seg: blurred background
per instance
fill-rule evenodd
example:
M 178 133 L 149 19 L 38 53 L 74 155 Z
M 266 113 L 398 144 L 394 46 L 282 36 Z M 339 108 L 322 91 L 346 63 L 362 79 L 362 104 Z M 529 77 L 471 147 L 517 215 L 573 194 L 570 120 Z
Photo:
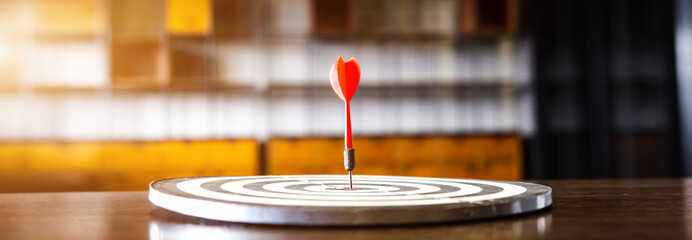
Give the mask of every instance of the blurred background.
M 93 190 L 146 190 L 150 181 L 164 178 L 194 176 L 278 174 L 345 174 L 342 163 L 344 115 L 343 104 L 329 86 L 328 70 L 338 56 L 358 58 L 362 71 L 361 84 L 351 104 L 357 163 L 355 174 L 401 175 L 509 180 L 549 178 L 675 177 L 692 175 L 692 157 L 687 148 L 692 142 L 692 97 L 685 94 L 692 86 L 692 3 L 684 0 L 645 1 L 641 0 L 577 1 L 519 0 L 17 0 L 0 0 L 0 192 L 80 191 Z

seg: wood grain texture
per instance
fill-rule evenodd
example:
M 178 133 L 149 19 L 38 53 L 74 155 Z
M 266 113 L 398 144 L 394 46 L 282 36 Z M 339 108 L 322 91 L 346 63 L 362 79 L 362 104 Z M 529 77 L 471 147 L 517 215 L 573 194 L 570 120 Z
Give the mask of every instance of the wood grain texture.
M 0 238 L 5 239 L 214 239 L 425 239 L 639 239 L 677 239 L 692 238 L 692 179 L 646 179 L 642 180 L 581 180 L 539 181 L 553 188 L 554 206 L 548 210 L 526 215 L 483 221 L 414 226 L 339 228 L 316 228 L 233 224 L 184 216 L 155 207 L 147 201 L 147 192 L 94 192 L 72 193 L 0 194 Z

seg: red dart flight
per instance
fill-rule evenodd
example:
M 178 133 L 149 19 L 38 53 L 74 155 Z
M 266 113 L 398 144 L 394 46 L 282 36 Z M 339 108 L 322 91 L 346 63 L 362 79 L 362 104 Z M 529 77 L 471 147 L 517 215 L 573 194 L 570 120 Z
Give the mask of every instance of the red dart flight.
M 345 129 L 345 141 L 344 160 L 345 170 L 349 172 L 350 184 L 350 188 L 353 189 L 351 173 L 355 167 L 355 159 L 352 138 L 350 111 L 350 101 L 353 97 L 357 89 L 360 79 L 361 72 L 359 64 L 355 58 L 351 58 L 347 61 L 344 61 L 340 56 L 333 64 L 330 71 L 330 79 L 331 85 L 335 93 L 344 101 L 345 105 L 346 128 Z

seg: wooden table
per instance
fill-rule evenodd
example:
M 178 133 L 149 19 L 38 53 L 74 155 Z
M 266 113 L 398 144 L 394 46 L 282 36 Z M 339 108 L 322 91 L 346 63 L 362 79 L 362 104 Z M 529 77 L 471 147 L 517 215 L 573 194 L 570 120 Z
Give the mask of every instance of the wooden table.
M 234 239 L 464 239 L 535 239 L 548 238 L 571 239 L 615 238 L 622 239 L 673 239 L 692 238 L 692 179 L 642 179 L 638 180 L 581 180 L 537 181 L 553 188 L 553 207 L 547 210 L 520 216 L 472 222 L 417 226 L 338 228 L 319 228 L 249 225 L 226 223 L 184 216 L 157 208 L 147 201 L 147 192 L 97 192 L 18 194 L 0 194 L 0 239 L 211 239 L 215 238 Z

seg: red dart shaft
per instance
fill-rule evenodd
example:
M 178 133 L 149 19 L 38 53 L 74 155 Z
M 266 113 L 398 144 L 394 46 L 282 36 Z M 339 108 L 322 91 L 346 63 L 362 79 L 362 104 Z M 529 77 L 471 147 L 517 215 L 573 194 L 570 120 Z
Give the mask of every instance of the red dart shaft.
M 352 138 L 351 123 L 350 109 L 350 105 L 348 101 L 345 101 L 346 122 L 345 137 L 345 148 L 348 149 L 353 148 Z
M 352 176 L 352 171 L 355 166 L 354 151 L 352 141 L 351 121 L 350 112 L 350 106 L 349 101 L 345 101 L 346 120 L 345 139 L 345 167 L 349 174 L 349 189 L 353 191 Z

